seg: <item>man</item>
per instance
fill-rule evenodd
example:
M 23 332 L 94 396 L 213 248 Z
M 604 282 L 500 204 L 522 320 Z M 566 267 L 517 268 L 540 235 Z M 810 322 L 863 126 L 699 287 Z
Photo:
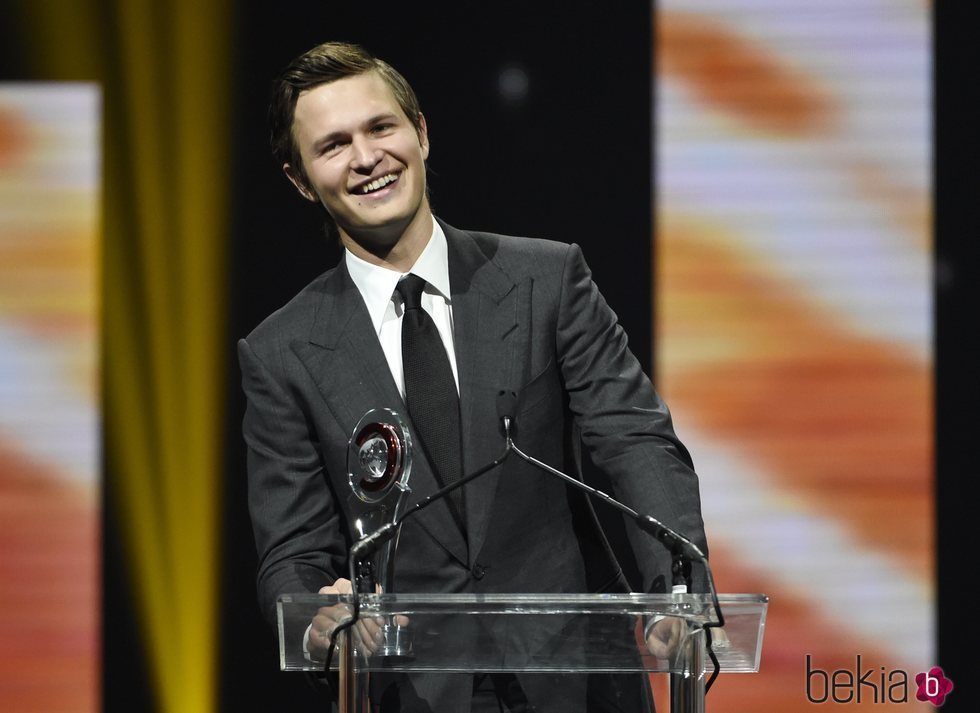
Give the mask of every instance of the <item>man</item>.
M 366 410 L 388 407 L 410 417 L 415 449 L 411 484 L 413 502 L 493 460 L 503 448 L 503 436 L 496 409 L 497 391 L 511 388 L 519 393 L 513 436 L 533 456 L 564 471 L 577 473 L 581 443 L 609 477 L 620 499 L 683 533 L 706 551 L 697 482 L 689 456 L 673 432 L 668 411 L 628 349 L 625 335 L 594 285 L 580 250 L 572 245 L 458 230 L 433 218 L 427 198 L 425 164 L 430 148 L 427 126 L 411 87 L 393 68 L 352 45 L 328 42 L 295 59 L 276 83 L 271 113 L 274 152 L 300 196 L 325 208 L 346 250 L 341 264 L 321 275 L 238 345 L 248 405 L 243 428 L 248 449 L 249 501 L 260 562 L 258 578 L 262 610 L 274 620 L 276 598 L 283 593 L 350 591 L 345 557 L 354 537 L 347 500 L 347 439 Z M 397 557 L 396 584 L 402 592 L 627 592 L 627 586 L 588 501 L 557 480 L 513 458 L 465 488 L 460 498 L 443 499 L 403 526 Z M 458 711 L 477 705 L 471 679 L 430 676 L 396 680 L 384 697 L 391 710 Z M 567 710 L 585 691 L 532 676 L 510 681 L 496 677 L 493 707 Z M 647 535 L 629 532 L 646 592 L 669 588 L 671 558 Z M 614 682 L 609 689 L 588 688 L 589 700 L 605 699 L 604 710 L 635 710 L 643 691 Z M 336 621 L 319 615 L 309 629 L 307 645 L 312 651 L 328 642 Z M 429 335 L 420 351 L 416 329 Z

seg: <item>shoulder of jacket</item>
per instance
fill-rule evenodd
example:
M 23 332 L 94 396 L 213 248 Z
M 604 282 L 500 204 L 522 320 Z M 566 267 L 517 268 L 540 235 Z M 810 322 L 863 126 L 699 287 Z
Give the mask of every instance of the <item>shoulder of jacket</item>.
M 319 275 L 304 287 L 285 304 L 263 319 L 244 339 L 252 346 L 272 340 L 277 341 L 294 337 L 306 338 L 324 299 L 331 293 L 329 287 L 335 279 L 339 266 L 335 266 Z
M 521 274 L 541 272 L 551 272 L 565 261 L 570 250 L 576 249 L 572 244 L 553 240 L 470 230 L 455 230 L 458 238 L 470 239 L 485 256 L 509 274 Z

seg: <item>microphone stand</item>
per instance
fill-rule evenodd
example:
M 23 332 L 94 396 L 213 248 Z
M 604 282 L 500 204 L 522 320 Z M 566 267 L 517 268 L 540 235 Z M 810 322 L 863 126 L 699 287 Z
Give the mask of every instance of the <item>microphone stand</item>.
M 704 566 L 717 621 L 704 624 L 708 656 L 713 666 L 713 671 L 705 685 L 705 694 L 711 688 L 720 671 L 720 664 L 713 649 L 710 628 L 720 628 L 724 626 L 724 617 L 719 603 L 711 569 L 706 556 L 692 541 L 648 515 L 643 515 L 607 494 L 524 453 L 513 443 L 510 434 L 510 418 L 505 416 L 503 420 L 506 436 L 507 449 L 525 461 L 563 480 L 568 484 L 604 502 L 628 516 L 644 531 L 651 535 L 665 546 L 672 555 L 672 582 L 674 592 L 691 592 L 691 559 L 701 562 Z
M 499 391 L 497 399 L 498 415 L 504 427 L 505 445 L 503 452 L 491 463 L 438 490 L 409 508 L 404 514 L 357 541 L 350 549 L 349 562 L 351 581 L 355 582 L 356 562 L 368 557 L 382 545 L 396 536 L 403 522 L 454 490 L 463 486 L 503 463 L 511 453 L 528 463 L 563 480 L 569 485 L 606 503 L 626 515 L 642 530 L 661 542 L 671 554 L 673 583 L 691 591 L 691 559 L 703 563 L 717 621 L 703 624 L 708 654 L 713 666 L 713 672 L 704 686 L 706 694 L 720 673 L 720 665 L 712 647 L 711 628 L 724 627 L 724 621 L 711 569 L 706 556 L 692 541 L 650 516 L 641 514 L 609 495 L 526 454 L 517 447 L 510 434 L 517 400 L 516 391 Z M 337 633 L 353 626 L 359 615 L 359 587 L 353 587 L 352 600 L 352 617 L 333 631 L 324 670 L 328 671 Z

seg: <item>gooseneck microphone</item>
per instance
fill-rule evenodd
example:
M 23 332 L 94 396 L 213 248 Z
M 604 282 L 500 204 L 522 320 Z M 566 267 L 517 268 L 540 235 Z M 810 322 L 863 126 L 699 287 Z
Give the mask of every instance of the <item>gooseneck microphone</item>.
M 649 515 L 641 514 L 613 497 L 526 454 L 513 443 L 510 433 L 513 417 L 513 406 L 509 396 L 505 401 L 498 394 L 498 412 L 504 425 L 507 451 L 512 452 L 523 460 L 550 474 L 560 478 L 572 487 L 585 492 L 591 497 L 597 498 L 623 513 L 635 522 L 640 529 L 654 537 L 672 554 L 672 577 L 675 591 L 689 592 L 691 588 L 691 569 L 690 560 L 695 560 L 703 564 L 710 594 L 717 621 L 704 624 L 708 656 L 713 666 L 713 672 L 705 684 L 705 694 L 709 691 L 720 671 L 720 665 L 712 646 L 711 628 L 724 627 L 724 617 L 719 603 L 711 569 L 706 556 L 692 541 Z M 501 403 L 507 404 L 511 410 L 502 414 Z M 515 403 L 517 395 L 510 392 Z
M 507 450 L 534 466 L 560 478 L 573 487 L 584 491 L 590 496 L 598 499 L 619 510 L 634 520 L 640 528 L 662 543 L 672 555 L 689 557 L 701 561 L 707 560 L 705 556 L 697 546 L 687 538 L 668 527 L 651 516 L 641 514 L 611 496 L 524 453 L 513 442 L 510 434 L 517 402 L 517 394 L 513 391 L 501 390 L 497 397 L 497 414 L 504 427 Z
M 622 512 L 632 519 L 643 530 L 662 543 L 672 555 L 690 557 L 699 561 L 706 561 L 706 555 L 689 539 L 673 530 L 651 516 L 639 513 L 615 498 L 524 453 L 512 442 L 508 433 L 508 448 L 521 459 L 563 480 L 574 488 L 581 490 Z
M 350 549 L 350 565 L 353 573 L 354 563 L 370 556 L 380 547 L 396 537 L 403 523 L 430 505 L 500 465 L 512 454 L 541 470 L 561 479 L 571 486 L 603 502 L 625 514 L 642 530 L 660 542 L 672 555 L 672 570 L 675 583 L 682 580 L 687 586 L 685 591 L 690 591 L 690 559 L 703 563 L 710 594 L 713 600 L 717 621 L 705 624 L 708 653 L 715 669 L 705 686 L 706 693 L 719 673 L 719 665 L 711 646 L 710 627 L 724 627 L 724 621 L 707 556 L 691 540 L 647 514 L 642 514 L 611 496 L 525 453 L 516 446 L 511 435 L 516 416 L 518 396 L 514 390 L 500 390 L 495 398 L 498 418 L 503 427 L 505 442 L 503 451 L 496 459 L 481 468 L 438 490 L 406 510 L 403 514 L 374 531 L 360 538 Z M 358 603 L 354 593 L 354 619 L 357 619 Z M 339 626 L 337 631 L 352 624 L 352 619 L 349 624 Z

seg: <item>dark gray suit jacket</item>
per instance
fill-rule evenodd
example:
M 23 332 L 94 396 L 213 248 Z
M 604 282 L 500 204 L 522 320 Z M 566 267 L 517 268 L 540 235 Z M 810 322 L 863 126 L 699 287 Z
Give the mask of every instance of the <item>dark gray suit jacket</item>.
M 496 411 L 497 390 L 511 388 L 520 393 L 513 440 L 527 453 L 566 472 L 578 473 L 580 444 L 586 445 L 595 464 L 608 475 L 618 498 L 685 534 L 706 552 L 697 481 L 688 453 L 673 432 L 669 413 L 628 348 L 626 336 L 595 286 L 578 246 L 458 230 L 443 224 L 447 239 L 462 425 L 464 473 L 490 463 L 502 450 L 503 438 Z M 370 408 L 388 407 L 408 416 L 361 297 L 343 263 L 323 274 L 238 344 L 248 404 L 243 426 L 248 452 L 249 501 L 259 558 L 258 587 L 263 612 L 274 618 L 276 598 L 282 593 L 314 591 L 346 574 L 346 555 L 351 542 L 346 461 L 347 441 L 361 416 Z M 466 486 L 466 533 L 464 540 L 445 502 L 437 503 L 404 525 L 397 554 L 396 584 L 402 592 L 587 592 L 621 588 L 622 574 L 588 502 L 561 482 L 513 458 L 503 466 Z M 670 559 L 660 545 L 630 526 L 628 531 L 646 591 L 663 591 L 670 583 Z M 422 452 L 416 449 L 410 483 L 414 503 L 439 487 Z

